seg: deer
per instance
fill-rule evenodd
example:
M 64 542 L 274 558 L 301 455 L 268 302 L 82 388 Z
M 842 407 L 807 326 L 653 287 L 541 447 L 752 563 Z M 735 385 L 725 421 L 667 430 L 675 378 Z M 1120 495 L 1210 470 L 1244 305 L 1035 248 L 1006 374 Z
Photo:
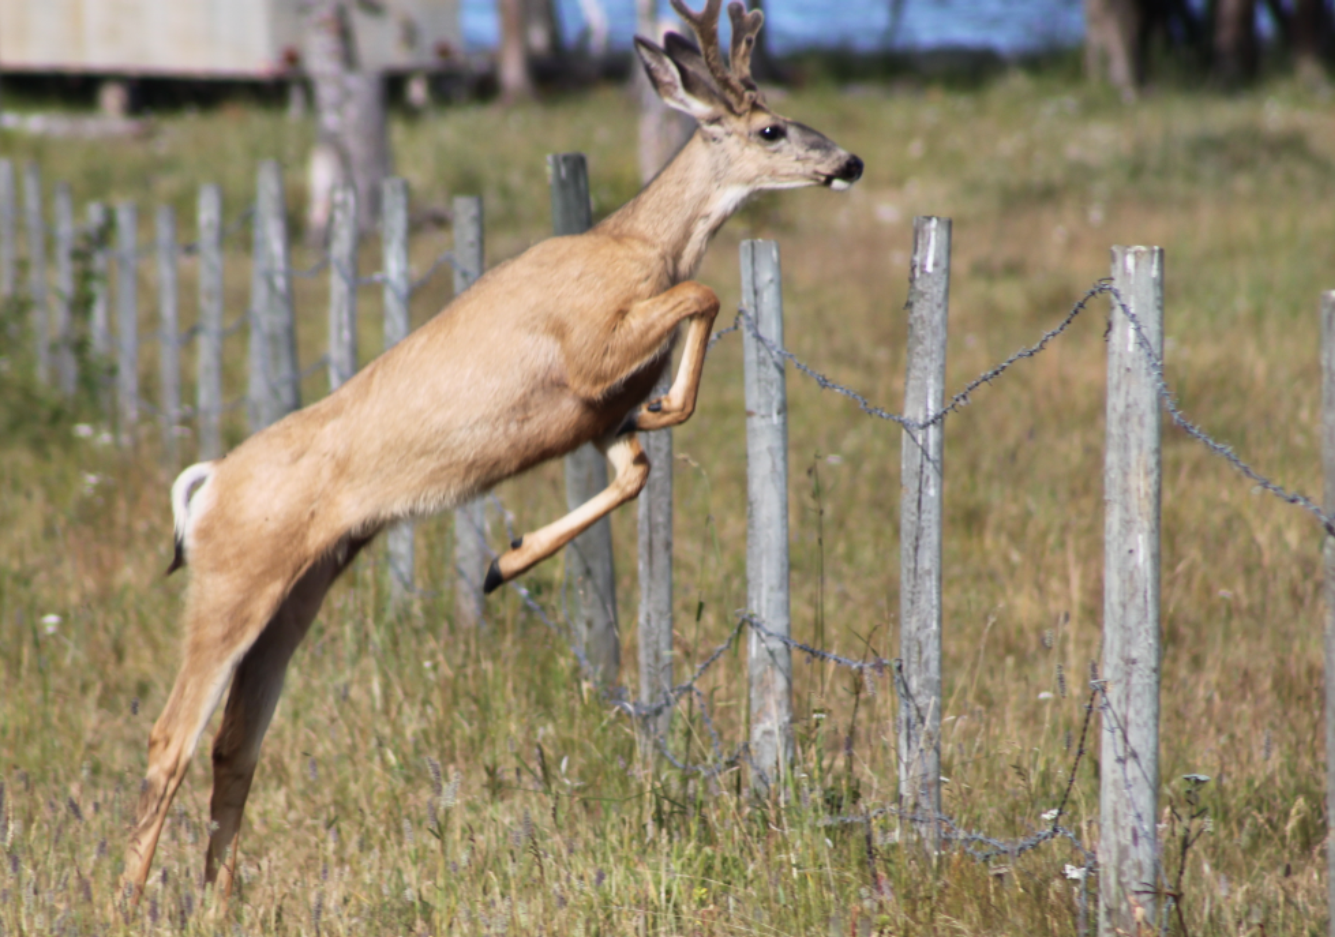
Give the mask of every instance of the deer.
M 233 888 L 243 812 L 290 660 L 309 629 L 330 586 L 380 530 L 402 520 L 451 508 L 528 469 L 594 441 L 614 469 L 607 488 L 562 518 L 514 540 L 490 565 L 483 588 L 489 593 L 552 555 L 601 517 L 640 494 L 651 469 L 635 434 L 676 426 L 692 416 L 719 301 L 713 289 L 692 280 L 713 234 L 750 196 L 759 191 L 818 185 L 844 191 L 861 177 L 864 163 L 822 134 L 770 110 L 751 75 L 750 60 L 763 15 L 732 2 L 730 60 L 725 64 L 718 34 L 722 0 L 708 0 L 700 12 L 671 0 L 698 42 L 671 32 L 658 44 L 637 36 L 635 49 L 660 99 L 697 120 L 695 135 L 636 197 L 583 234 L 544 240 L 489 271 L 435 316 L 326 397 L 259 431 L 222 458 L 186 468 L 171 487 L 176 567 L 189 565 L 183 656 L 172 690 L 153 729 L 121 886 L 133 906 L 142 894 L 163 825 L 201 736 L 230 683 L 224 714 L 212 748 L 211 830 L 205 853 L 205 882 L 224 903 Z M 679 330 L 684 333 L 680 362 L 665 396 L 646 400 L 670 365 Z

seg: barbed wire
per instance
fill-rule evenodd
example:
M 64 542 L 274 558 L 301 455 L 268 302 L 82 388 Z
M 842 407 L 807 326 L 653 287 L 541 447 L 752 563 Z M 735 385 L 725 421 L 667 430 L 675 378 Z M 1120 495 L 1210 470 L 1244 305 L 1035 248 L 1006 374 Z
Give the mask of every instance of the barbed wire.
M 1109 283 L 1105 288 L 1128 320 L 1136 337 L 1138 345 L 1145 356 L 1159 397 L 1174 424 L 1261 488 L 1288 504 L 1301 508 L 1320 521 L 1327 534 L 1335 537 L 1335 519 L 1302 493 L 1289 490 L 1268 478 L 1238 456 L 1231 446 L 1217 441 L 1183 413 L 1166 379 L 1162 357 L 1155 350 L 1140 322 L 1118 290 Z
M 867 415 L 897 424 L 911 435 L 938 424 L 970 403 L 974 392 L 992 382 L 1020 361 L 1035 357 L 1067 329 L 1097 295 L 1107 294 L 1127 318 L 1147 362 L 1157 395 L 1173 423 L 1258 486 L 1286 503 L 1303 509 L 1318 520 L 1328 534 L 1335 537 L 1335 517 L 1325 512 L 1307 496 L 1278 484 L 1237 455 L 1232 447 L 1215 439 L 1181 410 L 1165 376 L 1163 361 L 1145 334 L 1141 323 L 1109 278 L 1103 278 L 1095 282 L 1075 304 L 1058 325 L 1044 333 L 1036 343 L 1024 347 L 971 381 L 942 408 L 921 419 L 916 419 L 875 406 L 862 394 L 830 378 L 760 332 L 752 313 L 744 307 L 739 307 L 733 326 L 716 334 L 707 347 L 712 347 L 717 340 L 743 326 L 772 355 L 791 364 L 820 387 L 852 400 Z

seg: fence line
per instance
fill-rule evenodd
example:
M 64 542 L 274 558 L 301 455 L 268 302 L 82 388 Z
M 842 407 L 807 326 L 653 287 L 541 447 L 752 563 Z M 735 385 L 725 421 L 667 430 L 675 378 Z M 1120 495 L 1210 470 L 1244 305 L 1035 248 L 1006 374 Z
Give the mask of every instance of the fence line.
M 1126 651 L 1114 632 L 1114 618 L 1121 614 L 1157 636 L 1157 630 L 1150 622 L 1157 609 L 1157 525 L 1143 526 L 1132 533 L 1137 545 L 1129 555 L 1120 538 L 1128 535 L 1118 513 L 1129 499 L 1157 509 L 1157 480 L 1153 471 L 1157 458 L 1143 454 L 1117 455 L 1111 442 L 1106 482 L 1109 490 L 1107 601 L 1105 616 L 1109 623 L 1104 654 L 1108 673 L 1103 679 L 1091 671 L 1091 699 L 1066 790 L 1049 827 L 1019 840 L 1002 840 L 966 830 L 923 797 L 893 806 L 870 808 L 853 817 L 831 817 L 830 822 L 870 823 L 880 816 L 894 816 L 920 830 L 927 829 L 942 842 L 955 843 L 980 860 L 1014 856 L 1051 841 L 1069 841 L 1079 851 L 1083 866 L 1068 866 L 1068 876 L 1082 880 L 1079 931 L 1085 933 L 1088 875 L 1098 869 L 1101 877 L 1100 931 L 1126 925 L 1133 901 L 1139 904 L 1152 921 L 1156 916 L 1166 922 L 1173 896 L 1159 887 L 1161 874 L 1155 825 L 1157 780 L 1157 714 L 1146 704 L 1125 703 L 1119 694 L 1132 684 L 1151 688 L 1157 701 L 1158 645 L 1143 645 Z M 946 417 L 969 403 L 971 394 L 1018 362 L 1042 352 L 1082 312 L 1095 295 L 1108 294 L 1111 301 L 1109 427 L 1141 426 L 1141 446 L 1157 446 L 1159 405 L 1168 412 L 1173 422 L 1262 488 L 1317 517 L 1332 537 L 1327 542 L 1327 568 L 1335 571 L 1335 527 L 1330 520 L 1335 511 L 1335 483 L 1327 484 L 1327 507 L 1324 511 L 1303 495 L 1285 490 L 1239 458 L 1231 449 L 1215 440 L 1182 414 L 1164 376 L 1161 348 L 1162 258 L 1157 249 L 1116 249 L 1112 279 L 1097 282 L 1072 308 L 1059 325 L 1045 333 L 1035 345 L 1024 348 L 971 382 L 943 406 L 939 383 L 920 398 L 906 398 L 906 414 L 893 414 L 871 405 L 862 395 L 833 381 L 783 348 L 777 248 L 760 242 L 747 242 L 743 250 L 743 269 L 746 297 L 734 323 L 711 338 L 710 347 L 727 334 L 741 330 L 748 369 L 748 411 L 772 415 L 773 428 L 782 432 L 784 366 L 789 363 L 820 386 L 853 399 L 866 414 L 900 424 L 906 434 L 904 478 L 939 477 L 942 465 L 939 450 L 939 430 Z M 747 764 L 762 791 L 782 775 L 790 747 L 785 749 L 785 733 L 790 731 L 790 714 L 775 719 L 767 731 L 755 734 L 757 707 L 754 694 L 765 683 L 771 695 L 764 704 L 788 695 L 789 672 L 777 663 L 795 651 L 867 674 L 891 672 L 901 701 L 901 736 L 916 729 L 923 740 L 932 738 L 923 719 L 905 724 L 902 711 L 939 711 L 939 702 L 931 701 L 931 693 L 914 684 L 912 662 L 906 654 L 897 660 L 855 660 L 797 642 L 788 633 L 786 593 L 781 605 L 749 594 L 747 611 L 741 613 L 727 640 L 704 659 L 687 681 L 660 691 L 657 699 L 642 686 L 640 700 L 632 703 L 622 689 L 609 685 L 605 691 L 608 702 L 637 720 L 671 765 L 710 778 L 736 765 Z M 334 340 L 330 352 L 304 373 L 296 368 L 295 343 L 284 349 L 284 332 L 291 329 L 291 278 L 301 273 L 314 275 L 327 267 L 331 272 L 331 317 L 341 301 L 344 318 L 331 320 L 331 337 L 337 334 L 332 324 L 339 320 L 350 335 L 355 314 L 355 288 L 374 283 L 384 285 L 387 312 L 396 298 L 404 301 L 425 279 L 413 282 L 407 277 L 406 248 L 400 269 L 386 255 L 385 272 L 359 278 L 354 255 L 340 254 L 341 243 L 310 271 L 293 272 L 290 267 L 281 212 L 281 180 L 276 164 L 265 164 L 260 171 L 260 192 L 254 213 L 255 263 L 252 309 L 229 329 L 221 326 L 221 253 L 217 256 L 216 276 L 209 274 L 211 286 L 205 287 L 205 270 L 215 270 L 209 257 L 225 235 L 221 227 L 221 199 L 201 191 L 199 242 L 188 246 L 201 257 L 201 317 L 199 325 L 182 336 L 175 318 L 174 288 L 164 290 L 159 300 L 163 326 L 155 337 L 173 351 L 185 340 L 198 335 L 202 345 L 220 345 L 220 336 L 244 324 L 251 324 L 252 364 L 261 359 L 266 370 L 263 383 L 251 386 L 275 395 L 268 402 L 253 392 L 246 399 L 272 410 L 274 398 L 284 405 L 293 401 L 300 377 L 328 364 L 332 383 L 341 372 L 334 362 L 340 354 L 347 363 L 347 350 Z M 748 655 L 751 662 L 763 657 L 766 666 L 756 669 L 752 687 L 753 736 L 726 756 L 704 695 L 697 685 L 746 629 L 749 643 L 764 653 Z M 128 436 L 141 403 L 126 364 L 137 362 L 137 324 L 133 315 L 137 258 L 135 206 L 126 203 L 116 208 L 117 327 L 119 431 Z M 1104 814 L 1101 860 L 1072 832 L 1059 824 L 1085 750 L 1085 736 L 1095 708 L 1101 716 L 1104 749 L 1101 800 L 1105 812 L 1120 801 L 1130 805 L 1121 814 Z M 687 698 L 698 703 L 698 716 L 710 739 L 713 755 L 701 764 L 690 764 L 670 752 L 664 716 Z M 948 271 L 948 222 L 942 227 L 938 218 L 919 221 L 927 247 L 922 253 L 915 246 L 914 287 L 927 286 L 927 273 Z M 578 625 L 566 632 L 555 625 L 521 582 L 510 583 L 527 608 L 571 643 L 573 654 L 588 674 L 605 673 L 601 663 L 587 653 L 590 644 Z M 159 211 L 157 233 L 160 283 L 171 285 L 177 256 L 188 251 L 177 244 L 171 214 Z M 1335 406 L 1335 351 L 1326 350 L 1327 478 L 1335 478 Z M 56 194 L 58 299 L 71 297 L 75 288 L 61 271 L 70 241 L 59 187 Z M 763 527 L 763 537 L 753 531 L 748 538 L 748 554 L 755 540 L 786 543 L 786 510 L 750 512 L 775 518 Z M 200 401 L 194 415 L 201 420 L 209 412 L 219 413 L 228 408 L 217 393 L 205 401 L 203 357 L 201 353 Z M 1139 383 L 1138 419 L 1130 419 L 1121 400 L 1127 375 Z M 45 348 L 59 352 L 69 335 L 58 308 Z M 1335 294 L 1325 295 L 1322 308 L 1328 348 L 1335 338 Z M 767 559 L 769 572 L 757 577 L 769 589 L 788 576 L 786 556 L 781 563 Z M 763 411 L 753 406 L 751 385 L 766 373 L 772 389 Z M 457 277 L 469 268 L 458 240 L 454 255 L 445 254 L 432 265 L 427 277 L 446 262 L 454 264 Z M 174 432 L 173 413 L 181 412 L 165 389 L 170 382 L 164 372 L 164 399 L 158 412 L 165 417 L 164 426 Z M 3 185 L 8 163 L 0 160 L 0 240 L 4 237 L 3 217 L 13 203 L 12 193 L 6 202 Z M 45 295 L 45 284 L 30 283 L 34 328 L 46 316 L 34 300 Z M 1135 575 L 1131 599 L 1116 599 L 1115 579 Z M 105 214 L 95 205 L 89 207 L 89 232 L 105 232 Z M 1332 612 L 1327 636 L 1328 672 L 1335 667 L 1335 616 Z M 1126 663 L 1145 664 L 1140 672 L 1152 672 L 1148 678 L 1121 675 L 1116 668 Z M 26 190 L 28 179 L 37 178 L 35 167 L 25 173 L 25 206 L 40 203 L 40 179 L 30 199 Z M 204 317 L 206 288 L 218 294 L 217 316 Z M 948 280 L 939 285 L 939 313 L 944 334 L 945 299 Z M 1139 477 L 1120 466 L 1126 457 L 1146 469 Z M 90 265 L 96 265 L 101 237 L 90 237 Z M 1121 868 L 1133 846 L 1138 865 L 1125 872 Z M 29 224 L 29 241 L 44 252 L 45 237 L 31 237 L 36 226 Z M 486 520 L 480 506 L 471 531 L 480 533 Z M 1133 558 L 1129 573 L 1114 562 L 1125 554 Z M 1335 709 L 1335 691 L 1328 680 L 1328 704 Z M 477 270 L 481 267 L 480 209 L 479 213 Z M 917 472 L 908 471 L 910 450 L 915 453 Z M 1328 588 L 1335 597 L 1335 572 L 1328 573 Z M 1155 898 L 1165 896 L 1164 907 L 1155 913 Z M 1118 494 L 1113 487 L 1129 481 L 1128 491 Z M 909 343 L 916 348 L 927 341 L 914 338 Z M 786 482 L 777 489 L 786 501 Z M 1149 802 L 1135 800 L 1148 790 Z M 917 529 L 905 542 L 924 535 Z M 554 180 L 563 176 L 564 169 L 552 172 Z M 0 244 L 0 267 L 7 252 Z M 92 276 L 94 303 L 98 277 Z M 93 337 L 97 342 L 97 322 L 94 314 Z M 1329 797 L 1335 807 L 1335 781 Z M 669 685 L 671 672 L 657 687 Z M 754 509 L 757 487 L 749 497 Z M 171 275 L 165 272 L 168 257 L 171 261 Z

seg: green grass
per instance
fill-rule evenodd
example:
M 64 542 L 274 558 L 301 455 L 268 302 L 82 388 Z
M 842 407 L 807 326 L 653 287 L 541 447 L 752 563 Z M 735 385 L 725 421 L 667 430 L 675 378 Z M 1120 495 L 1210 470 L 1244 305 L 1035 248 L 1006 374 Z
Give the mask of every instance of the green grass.
M 294 666 L 257 775 L 241 843 L 242 893 L 222 916 L 206 912 L 200 890 L 209 765 L 203 756 L 178 797 L 138 919 L 116 912 L 113 892 L 151 728 L 177 666 L 183 576 L 160 578 L 170 558 L 169 480 L 151 424 L 131 454 L 97 442 L 105 423 L 91 394 L 64 403 L 33 383 L 19 308 L 5 318 L 0 379 L 0 934 L 141 932 L 687 934 L 1073 934 L 1076 921 L 1069 848 L 1054 845 L 989 869 L 954 851 L 932 858 L 898 841 L 893 820 L 865 828 L 820 826 L 826 813 L 895 801 L 894 694 L 887 675 L 865 680 L 799 660 L 794 666 L 797 757 L 784 802 L 752 803 L 736 770 L 708 783 L 650 762 L 629 725 L 581 678 L 564 644 L 504 591 L 491 601 L 485 630 L 454 626 L 447 520 L 419 527 L 420 600 L 400 616 L 388 612 L 383 553 L 373 548 L 334 590 Z M 1055 323 L 1107 267 L 1110 244 L 1153 243 L 1167 250 L 1167 374 L 1188 414 L 1288 485 L 1320 493 L 1317 295 L 1331 283 L 1335 219 L 1326 202 L 1335 135 L 1323 100 L 1283 81 L 1232 98 L 1165 90 L 1132 107 L 1060 75 L 1012 71 L 972 88 L 817 87 L 776 100 L 775 107 L 824 131 L 867 161 L 866 178 L 846 196 L 810 190 L 761 198 L 722 231 L 699 276 L 736 307 L 738 241 L 773 236 L 783 249 L 788 344 L 799 356 L 892 410 L 902 402 L 904 306 L 913 215 L 944 214 L 955 220 L 948 389 L 955 388 Z M 1162 806 L 1187 810 L 1187 772 L 1211 775 L 1200 796 L 1212 827 L 1186 856 L 1183 909 L 1192 934 L 1323 934 L 1326 891 L 1319 528 L 1169 429 L 1164 458 Z M 1045 354 L 979 394 L 946 428 L 945 808 L 963 824 L 1004 837 L 1032 832 L 1062 794 L 1083 718 L 1085 673 L 1101 647 L 1103 323 L 1096 312 Z M 846 654 L 897 655 L 899 433 L 789 372 L 793 634 Z M 418 205 L 447 206 L 455 193 L 484 195 L 490 261 L 514 255 L 548 231 L 545 152 L 588 152 L 596 214 L 606 214 L 636 191 L 634 110 L 621 92 L 605 89 L 512 111 L 473 105 L 393 122 L 394 155 Z M 300 169 L 312 129 L 253 106 L 160 117 L 148 138 L 77 143 L 0 135 L 0 153 L 70 183 L 76 200 L 138 200 L 146 245 L 155 201 L 191 217 L 198 184 L 221 183 L 230 218 L 249 200 L 257 160 L 277 157 L 288 170 L 291 219 L 301 218 Z M 676 435 L 677 674 L 684 675 L 728 633 L 745 598 L 745 457 L 740 342 L 726 338 L 711 356 L 697 416 Z M 701 684 L 726 747 L 746 735 L 745 654 L 730 652 Z M 562 513 L 560 466 L 547 466 L 499 490 L 521 531 Z M 635 511 L 615 516 L 625 683 L 635 685 Z M 303 364 L 323 350 L 325 283 L 297 283 Z M 1097 751 L 1077 777 L 1070 821 L 1091 844 L 1098 839 Z M 709 748 L 699 713 L 685 703 L 674 720 L 674 749 L 699 760 Z M 244 308 L 249 284 L 242 234 L 228 251 L 228 319 Z M 561 613 L 559 558 L 524 579 L 555 618 Z M 363 354 L 379 348 L 378 299 L 363 293 Z M 450 298 L 444 274 L 414 299 L 419 322 Z M 448 230 L 414 235 L 417 269 L 451 243 Z M 244 337 L 229 344 L 228 397 L 243 392 Z M 143 329 L 152 328 L 153 271 L 142 265 Z M 156 362 L 150 348 L 141 366 L 151 400 Z M 1176 878 L 1182 850 L 1171 840 L 1164 866 Z M 362 268 L 380 265 L 371 241 Z

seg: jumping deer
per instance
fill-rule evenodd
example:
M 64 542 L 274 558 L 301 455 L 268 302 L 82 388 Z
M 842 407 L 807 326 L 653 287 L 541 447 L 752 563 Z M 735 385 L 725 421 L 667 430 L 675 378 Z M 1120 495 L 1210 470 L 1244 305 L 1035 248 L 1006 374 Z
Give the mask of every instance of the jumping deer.
M 638 196 L 585 234 L 547 239 L 490 271 L 420 329 L 374 361 L 334 393 L 259 432 L 221 459 L 187 468 L 172 486 L 177 565 L 190 564 L 184 659 L 167 703 L 151 733 L 146 774 L 128 850 L 124 886 L 136 902 L 145 884 L 162 826 L 200 737 L 230 680 L 231 690 L 212 752 L 213 782 L 205 877 L 225 899 L 234 881 L 238 833 L 263 739 L 281 691 L 287 666 L 332 583 L 380 529 L 402 519 L 450 508 L 527 469 L 594 440 L 616 471 L 607 489 L 564 517 L 514 541 L 491 565 L 485 586 L 489 592 L 550 556 L 601 517 L 639 494 L 651 469 L 634 434 L 680 424 L 692 415 L 718 299 L 712 289 L 691 280 L 716 229 L 755 191 L 817 185 L 843 190 L 862 176 L 863 163 L 817 131 L 771 112 L 750 75 L 750 57 L 763 16 L 733 2 L 730 62 L 725 65 L 717 34 L 721 0 L 708 0 L 700 14 L 671 0 L 699 43 L 669 32 L 662 47 L 637 37 L 636 49 L 660 98 L 699 122 L 693 138 Z M 680 325 L 686 334 L 679 368 L 666 396 L 644 403 L 669 361 Z

